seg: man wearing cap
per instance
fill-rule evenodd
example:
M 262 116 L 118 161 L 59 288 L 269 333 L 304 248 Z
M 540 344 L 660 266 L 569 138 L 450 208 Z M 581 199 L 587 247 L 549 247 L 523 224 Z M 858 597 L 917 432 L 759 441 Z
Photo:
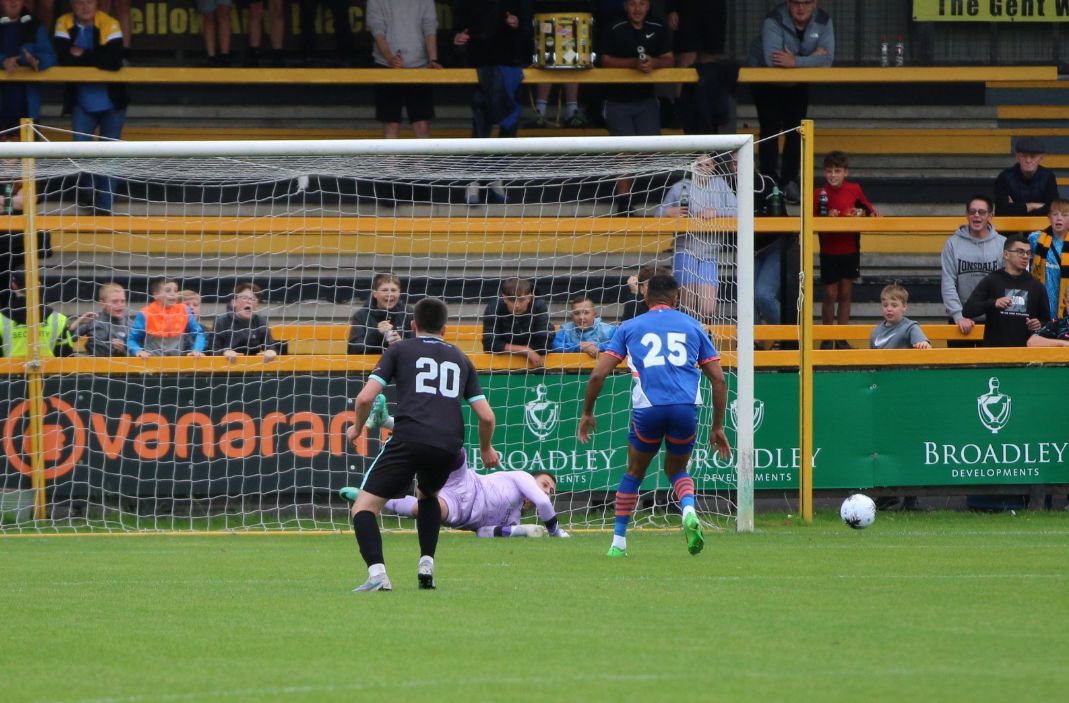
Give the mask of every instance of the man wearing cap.
M 1041 166 L 1043 156 L 1045 149 L 1043 142 L 1037 137 L 1022 137 L 1017 140 L 1015 148 L 1016 165 L 1001 172 L 996 180 L 994 188 L 995 212 L 1000 216 L 1048 215 L 1050 202 L 1060 197 L 1054 172 Z

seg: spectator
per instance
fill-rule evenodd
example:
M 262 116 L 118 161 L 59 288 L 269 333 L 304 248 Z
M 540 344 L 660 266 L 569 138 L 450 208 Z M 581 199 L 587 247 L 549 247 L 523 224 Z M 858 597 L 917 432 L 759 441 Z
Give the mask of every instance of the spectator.
M 436 36 L 438 24 L 434 0 L 367 0 L 367 27 L 372 35 L 374 44 L 372 54 L 375 65 L 387 68 L 425 68 L 440 69 Z M 380 84 L 376 86 L 376 119 L 384 124 L 384 138 L 400 138 L 402 108 L 404 108 L 417 138 L 428 138 L 430 134 L 430 120 L 435 117 L 433 87 L 429 84 Z
M 1014 235 L 1005 239 L 1003 250 L 1004 267 L 985 276 L 968 297 L 963 309 L 965 315 L 971 317 L 986 315 L 983 341 L 985 347 L 1026 346 L 1029 338 L 1051 319 L 1045 286 L 1030 275 L 1027 268 L 1031 252 L 1026 240 Z
M 531 368 L 544 366 L 544 358 L 549 348 L 554 331 L 549 319 L 548 310 L 545 303 L 534 298 L 532 284 L 529 280 L 513 277 L 502 282 L 501 296 L 488 304 L 484 312 L 483 325 L 483 351 L 491 353 L 508 353 L 525 355 Z
M 1027 347 L 1069 347 L 1069 289 L 1066 289 L 1062 297 L 1062 309 L 1067 311 L 1061 317 L 1053 318 L 1028 338 Z
M 177 282 L 161 278 L 150 283 L 150 291 L 153 301 L 138 313 L 128 336 L 128 350 L 133 357 L 146 358 L 153 356 L 177 356 L 184 354 L 196 357 L 203 356 L 206 342 L 205 333 L 188 305 L 181 302 Z M 186 351 L 184 344 L 186 334 L 192 335 L 192 347 Z
M 820 247 L 820 266 L 821 282 L 824 287 L 822 307 L 822 324 L 827 325 L 837 324 L 844 325 L 849 324 L 853 283 L 860 275 L 860 232 L 848 233 L 823 233 L 819 235 Z M 848 181 L 849 173 L 848 157 L 842 151 L 832 151 L 825 156 L 823 164 L 825 184 L 814 193 L 814 212 L 832 217 L 844 216 L 855 217 L 875 214 L 875 210 L 856 183 Z M 844 339 L 834 342 L 834 348 L 850 348 Z M 832 341 L 822 342 L 822 348 L 832 348 Z
M 237 284 L 231 305 L 231 309 L 216 318 L 213 329 L 212 340 L 213 354 L 225 356 L 230 362 L 235 362 L 239 356 L 261 355 L 266 363 L 274 360 L 280 352 L 280 344 L 275 341 L 266 320 L 257 313 L 261 289 L 255 284 L 246 282 Z
M 869 347 L 873 349 L 930 349 L 931 345 L 917 322 L 905 317 L 908 305 L 908 291 L 896 283 L 885 286 L 881 292 L 880 300 L 884 321 L 876 326 L 871 333 Z
M 999 268 L 1005 258 L 1001 253 L 1006 238 L 997 232 L 991 223 L 992 200 L 984 195 L 973 195 L 966 204 L 967 224 L 961 226 L 945 243 L 941 257 L 941 293 L 944 306 L 952 324 L 956 325 L 963 336 L 969 334 L 975 323 L 984 321 L 982 311 L 977 318 L 963 314 L 963 301 L 967 300 L 982 278 Z M 972 342 L 950 340 L 947 346 L 978 346 Z
M 764 19 L 760 36 L 752 43 L 748 62 L 750 66 L 783 68 L 830 67 L 834 62 L 835 38 L 831 16 L 825 11 L 818 8 L 816 0 L 790 0 L 774 7 Z M 762 173 L 776 179 L 787 200 L 798 202 L 800 195 L 798 183 L 800 160 L 800 136 L 797 129 L 808 112 L 809 84 L 788 83 L 778 84 L 755 83 L 751 86 L 758 115 L 760 134 L 759 168 Z M 782 165 L 779 171 L 778 135 L 785 131 Z
M 526 0 L 533 14 L 525 12 L 521 16 L 521 28 L 530 27 L 533 15 L 545 14 L 575 15 L 588 14 L 594 9 L 592 0 Z M 563 116 L 558 112 L 557 119 L 563 118 L 558 125 L 575 129 L 581 129 L 589 126 L 589 122 L 579 107 L 579 83 L 566 83 L 561 84 L 559 94 L 564 103 Z M 535 116 L 529 126 L 537 128 L 546 128 L 549 124 L 546 116 L 553 85 L 548 83 L 542 83 L 535 86 L 534 91 Z M 591 41 L 595 40 L 593 34 L 600 25 L 596 22 L 586 30 L 591 32 Z M 536 38 L 543 31 L 542 27 L 535 27 Z M 575 29 L 577 34 L 581 34 L 583 30 L 577 25 Z M 618 2 L 613 2 L 613 9 L 618 9 Z M 580 48 L 577 43 L 575 50 L 578 54 Z M 579 35 L 572 39 L 578 43 Z M 558 43 L 556 50 L 563 50 Z M 537 50 L 537 38 L 534 49 Z M 589 45 L 585 51 L 591 51 Z
M 267 0 L 268 12 L 268 31 L 271 48 L 269 66 L 278 68 L 286 66 L 283 48 L 285 25 L 283 6 L 283 0 Z M 262 44 L 264 0 L 249 0 L 249 31 L 248 48 L 244 63 L 245 67 L 260 67 L 260 49 Z
M 676 67 L 691 67 L 699 63 L 711 63 L 724 54 L 728 21 L 726 0 L 666 0 L 666 17 L 668 26 L 673 34 L 673 49 Z
M 20 271 L 12 271 L 8 275 L 9 287 L 0 293 L 0 356 L 7 358 L 29 356 L 29 327 L 25 275 Z M 74 340 L 73 331 L 90 320 L 92 312 L 77 318 L 69 318 L 42 302 L 39 309 L 39 333 L 38 340 L 40 357 L 57 357 L 68 356 L 74 352 Z M 21 255 L 14 255 L 11 260 L 21 259 Z
M 737 203 L 733 185 L 729 181 L 734 180 L 737 166 L 734 155 L 720 160 L 710 154 L 695 161 L 692 178 L 685 176 L 668 190 L 659 211 L 659 216 L 666 217 L 706 219 L 716 217 L 736 217 Z M 709 322 L 714 317 L 717 298 L 718 276 L 717 260 L 719 243 L 724 234 L 708 231 L 692 231 L 688 223 L 675 239 L 673 263 L 674 275 L 681 285 L 680 306 L 703 322 Z
M 99 9 L 104 13 L 117 19 L 123 34 L 123 53 L 124 65 L 128 65 L 132 35 L 131 0 L 99 0 Z
M 589 126 L 589 122 L 579 108 L 579 83 L 567 83 L 561 85 L 561 92 L 564 103 L 564 109 L 562 122 L 560 126 L 576 129 L 582 129 Z M 549 99 L 553 85 L 549 83 L 540 83 L 535 88 L 535 116 L 531 126 L 537 128 L 546 128 L 549 124 L 547 117 Z
M 1045 230 L 1032 232 L 1027 238 L 1032 252 L 1031 274 L 1039 281 L 1044 284 L 1050 304 L 1050 315 L 1052 319 L 1068 314 L 1064 305 L 1065 293 L 1069 288 L 1069 248 L 1065 247 L 1066 232 L 1069 227 L 1069 200 L 1055 199 L 1050 203 L 1048 216 L 1050 227 Z M 1058 302 L 1063 301 L 1060 308 Z
M 133 322 L 133 316 L 128 310 L 125 290 L 122 285 L 112 282 L 101 285 L 97 294 L 101 309 L 100 313 L 89 313 L 93 316 L 83 325 L 77 327 L 77 334 L 86 338 L 85 353 L 92 356 L 128 356 L 127 341 Z
M 3 68 L 8 75 L 13 75 L 18 67 L 28 67 L 35 71 L 44 71 L 57 63 L 47 28 L 34 18 L 26 8 L 24 0 L 1 0 L 0 5 L 0 47 L 3 51 Z M 39 119 L 41 112 L 41 97 L 39 83 L 5 81 L 0 86 L 0 129 L 6 130 L 17 126 L 22 118 Z M 12 136 L 17 140 L 19 136 L 16 131 Z
M 205 44 L 208 66 L 215 67 L 229 67 L 231 63 L 230 46 L 232 32 L 231 27 L 231 13 L 233 0 L 197 0 L 197 7 L 203 18 L 203 26 L 202 31 Z
M 114 72 L 121 68 L 123 59 L 122 31 L 114 18 L 97 10 L 97 0 L 71 0 L 73 12 L 61 16 L 56 24 L 54 37 L 57 60 L 60 65 L 93 67 Z M 68 84 L 64 97 L 63 112 L 72 114 L 73 141 L 91 141 L 99 127 L 101 139 L 120 139 L 125 119 L 128 100 L 124 85 L 120 83 L 108 84 Z M 113 201 L 114 182 L 112 177 L 80 174 L 79 179 L 79 190 L 90 189 L 88 194 L 78 194 L 79 203 L 92 208 L 95 214 L 111 215 Z
M 995 211 L 999 216 L 1048 215 L 1050 203 L 1059 197 L 1055 173 L 1041 165 L 1045 147 L 1040 139 L 1033 137 L 1022 137 L 1017 140 L 1015 148 L 1016 165 L 1002 171 L 997 178 L 994 186 L 995 198 Z
M 524 35 L 520 27 L 520 0 L 456 0 L 453 6 L 455 35 L 452 43 L 457 62 L 476 69 L 480 80 L 472 96 L 472 138 L 489 138 L 495 123 L 499 126 L 498 137 L 511 138 L 517 135 L 521 110 L 515 96 L 523 77 L 522 69 L 530 60 L 529 52 L 524 48 Z M 489 200 L 503 204 L 508 199 L 501 179 L 493 179 L 489 184 L 486 196 Z M 482 185 L 479 181 L 471 181 L 465 189 L 465 200 L 468 205 L 477 205 L 483 200 Z
M 179 292 L 179 297 L 181 301 L 189 310 L 194 320 L 200 323 L 202 304 L 202 296 L 197 292 L 190 289 L 184 289 Z M 182 348 L 184 352 L 191 351 L 194 347 L 196 336 L 195 334 L 187 333 L 184 338 Z M 211 332 L 206 329 L 204 330 L 205 340 L 204 350 L 212 350 Z
M 325 0 L 330 10 L 336 43 L 336 50 L 334 64 L 340 66 L 351 66 L 354 58 L 352 31 L 349 14 L 349 0 Z M 313 65 L 316 48 L 316 17 L 322 0 L 299 0 L 300 46 L 302 62 L 308 66 Z M 327 26 L 324 18 L 323 27 Z
M 402 339 L 412 337 L 411 323 L 414 319 L 412 306 L 405 304 L 402 299 L 400 278 L 390 273 L 380 273 L 374 277 L 372 285 L 372 294 L 367 306 L 356 311 L 351 318 L 347 350 L 347 354 L 380 354 L 390 345 Z
M 647 75 L 657 69 L 672 67 L 674 62 L 668 31 L 661 21 L 649 18 L 650 0 L 625 0 L 624 9 L 627 17 L 611 26 L 603 36 L 601 66 L 608 68 L 631 68 Z M 631 84 L 610 87 L 607 91 L 604 112 L 605 120 L 610 134 L 614 136 L 660 135 L 660 106 L 652 84 Z M 617 181 L 615 189 L 614 210 L 619 215 L 630 215 L 633 209 L 631 194 L 634 179 L 624 178 Z
M 594 358 L 603 350 L 616 331 L 616 326 L 603 322 L 596 312 L 593 302 L 587 296 L 579 296 L 572 301 L 570 315 L 572 320 L 563 324 L 553 337 L 552 351 L 566 353 L 585 353 Z
M 648 311 L 648 306 L 645 301 L 646 283 L 653 275 L 662 274 L 671 275 L 671 267 L 650 263 L 640 267 L 638 274 L 628 278 L 627 283 L 632 298 L 625 302 L 621 318 L 621 322 L 631 319 Z

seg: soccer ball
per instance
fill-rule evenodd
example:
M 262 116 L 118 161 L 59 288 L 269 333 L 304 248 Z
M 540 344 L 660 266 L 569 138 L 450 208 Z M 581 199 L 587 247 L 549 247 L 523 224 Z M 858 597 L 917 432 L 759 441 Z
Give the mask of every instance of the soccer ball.
M 876 506 L 872 499 L 862 494 L 852 494 L 842 504 L 840 510 L 840 517 L 846 525 L 855 529 L 863 529 L 873 524 L 876 518 Z

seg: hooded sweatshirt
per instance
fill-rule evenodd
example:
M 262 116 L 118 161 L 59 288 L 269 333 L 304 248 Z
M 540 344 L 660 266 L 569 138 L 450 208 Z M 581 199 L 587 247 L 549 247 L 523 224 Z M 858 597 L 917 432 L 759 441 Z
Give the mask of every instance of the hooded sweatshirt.
M 997 233 L 993 226 L 989 225 L 988 231 L 982 239 L 974 238 L 969 232 L 968 225 L 962 225 L 947 241 L 941 254 L 941 292 L 946 312 L 956 324 L 963 316 L 962 311 L 964 302 L 984 277 L 988 274 L 1003 267 L 1003 258 L 1002 253 L 1005 237 Z M 983 318 L 973 318 L 979 323 Z

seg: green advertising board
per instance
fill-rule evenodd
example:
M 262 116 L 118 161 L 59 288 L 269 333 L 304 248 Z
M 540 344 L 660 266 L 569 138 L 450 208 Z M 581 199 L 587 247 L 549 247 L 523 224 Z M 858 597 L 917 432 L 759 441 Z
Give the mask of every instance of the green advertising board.
M 1069 441 L 1059 429 L 1069 389 L 1069 367 L 1042 368 L 873 370 L 822 372 L 815 376 L 814 488 L 825 489 L 899 486 L 1069 483 Z M 625 373 L 609 378 L 596 408 L 598 429 L 589 445 L 581 445 L 574 437 L 586 384 L 585 375 L 484 375 L 484 389 L 499 418 L 495 441 L 506 469 L 554 471 L 560 478 L 562 491 L 613 488 L 625 468 L 631 380 Z M 762 372 L 755 379 L 755 488 L 759 489 L 797 489 L 800 471 L 798 374 Z M 734 485 L 734 456 L 724 461 L 709 451 L 706 436 L 709 420 L 706 408 L 690 470 L 700 490 L 723 490 Z M 734 445 L 733 404 L 726 423 Z M 468 446 L 478 446 L 473 430 Z M 654 488 L 651 475 L 643 487 Z M 655 486 L 666 487 L 662 475 Z M 474 465 L 481 467 L 475 450 Z

